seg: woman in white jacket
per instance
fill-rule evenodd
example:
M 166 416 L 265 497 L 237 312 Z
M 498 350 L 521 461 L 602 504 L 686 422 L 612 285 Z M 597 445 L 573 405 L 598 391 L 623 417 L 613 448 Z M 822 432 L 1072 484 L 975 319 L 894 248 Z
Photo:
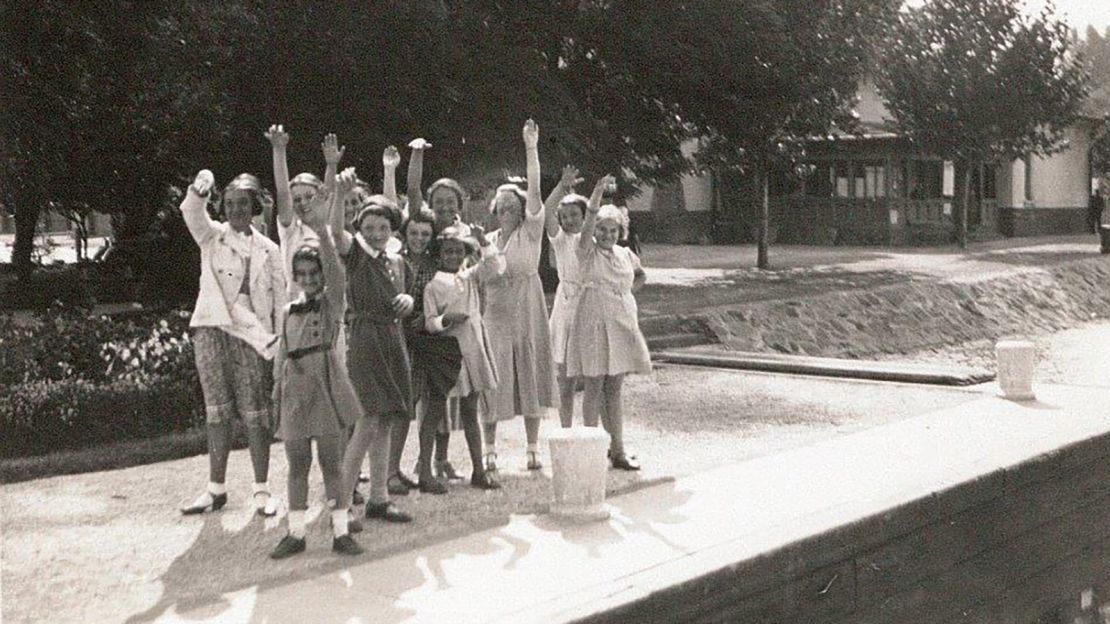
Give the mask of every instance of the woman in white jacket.
M 276 321 L 286 302 L 286 285 L 279 247 L 251 226 L 252 215 L 262 212 L 264 191 L 255 175 L 241 174 L 225 188 L 221 205 L 227 223 L 214 222 L 205 210 L 214 181 L 210 171 L 199 172 L 180 207 L 187 227 L 201 250 L 200 289 L 191 322 L 197 368 L 205 400 L 210 473 L 208 487 L 193 503 L 181 510 L 185 515 L 220 510 L 227 502 L 225 478 L 231 440 L 231 420 L 236 414 L 245 421 L 254 475 L 254 505 L 261 515 L 275 515 L 267 482 L 270 446 L 270 361 L 277 346 Z

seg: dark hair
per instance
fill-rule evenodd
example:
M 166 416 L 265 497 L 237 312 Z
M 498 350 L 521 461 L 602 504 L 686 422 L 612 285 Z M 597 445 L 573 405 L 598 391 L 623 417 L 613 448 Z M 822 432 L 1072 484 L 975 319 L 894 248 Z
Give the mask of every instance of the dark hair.
M 224 189 L 223 195 L 225 196 L 230 191 L 239 190 L 246 191 L 251 199 L 252 215 L 257 216 L 262 214 L 265 206 L 272 205 L 272 197 L 267 190 L 263 188 L 258 178 L 252 174 L 246 173 L 241 173 L 232 180 Z M 221 196 L 219 207 L 219 212 L 226 217 L 223 205 L 223 201 Z
M 577 206 L 580 210 L 584 218 L 588 207 L 588 198 L 578 194 L 572 193 L 567 195 L 560 201 L 559 206 L 560 207 L 564 205 L 570 205 Z
M 318 268 L 323 272 L 323 263 L 318 248 L 310 245 L 304 245 L 297 249 L 292 258 L 292 265 L 294 265 L 299 261 L 311 261 L 315 262 Z
M 467 193 L 458 182 L 450 178 L 440 178 L 433 183 L 428 189 L 427 194 L 427 202 L 431 204 L 435 191 L 442 189 L 447 189 L 456 195 L 458 202 L 458 209 L 460 213 L 465 208 Z
M 400 230 L 401 224 L 401 214 L 395 202 L 385 195 L 377 194 L 371 196 L 364 201 L 354 221 L 355 229 L 360 231 L 362 223 L 367 216 L 378 216 L 389 220 L 391 229 L 395 231 Z

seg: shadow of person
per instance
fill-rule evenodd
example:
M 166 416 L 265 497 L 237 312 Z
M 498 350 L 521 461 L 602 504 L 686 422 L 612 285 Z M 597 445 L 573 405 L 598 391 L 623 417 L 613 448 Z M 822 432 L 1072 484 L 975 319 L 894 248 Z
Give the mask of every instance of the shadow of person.
M 152 622 L 169 615 L 186 620 L 232 622 L 345 622 L 359 617 L 376 622 L 400 622 L 411 616 L 413 611 L 393 606 L 391 592 L 421 586 L 425 576 L 413 565 L 411 574 L 391 574 L 388 585 L 383 587 L 360 565 L 381 557 L 380 553 L 354 557 L 341 557 L 331 551 L 332 532 L 328 514 L 318 502 L 310 507 L 306 537 L 307 551 L 282 561 L 271 560 L 268 554 L 287 532 L 284 517 L 264 519 L 247 510 L 242 513 L 216 513 L 205 516 L 199 533 L 189 548 L 173 561 L 159 580 L 163 587 L 162 597 L 151 607 L 126 619 L 129 624 Z M 373 534 L 373 526 L 361 535 Z M 293 585 L 306 580 L 310 585 Z
M 172 607 L 179 611 L 189 610 L 204 606 L 216 609 L 227 604 L 223 597 L 223 576 L 219 571 L 226 555 L 242 550 L 237 547 L 229 549 L 229 545 L 236 544 L 252 529 L 261 523 L 252 519 L 244 523 L 237 529 L 227 529 L 228 519 L 235 520 L 235 514 L 218 512 L 205 515 L 199 533 L 188 549 L 176 558 L 158 579 L 162 583 L 163 592 L 159 601 L 146 610 L 132 615 L 125 620 L 129 624 L 154 621 Z

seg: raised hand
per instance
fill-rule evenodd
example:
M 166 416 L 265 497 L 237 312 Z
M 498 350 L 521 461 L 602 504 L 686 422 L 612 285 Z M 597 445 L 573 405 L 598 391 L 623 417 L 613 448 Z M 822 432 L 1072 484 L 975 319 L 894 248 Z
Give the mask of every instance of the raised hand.
M 600 207 L 600 202 L 603 195 L 610 185 L 615 184 L 615 177 L 611 175 L 606 175 L 599 179 L 596 183 L 590 199 L 588 208 L 589 212 L 597 212 Z
M 480 247 L 483 247 L 489 243 L 485 237 L 485 230 L 481 225 L 471 224 L 470 229 L 471 234 L 476 240 Z
M 193 182 L 189 188 L 200 197 L 207 197 L 209 194 L 214 184 L 214 176 L 210 170 L 204 169 L 198 172 Z
M 394 146 L 390 144 L 383 152 L 382 161 L 384 167 L 391 168 L 395 168 L 399 166 L 400 162 L 400 155 L 398 149 Z
M 580 173 L 578 169 L 572 165 L 566 165 L 563 169 L 559 184 L 566 192 L 571 192 L 576 185 L 584 181 L 584 179 L 579 177 Z
M 289 134 L 285 132 L 281 124 L 274 124 L 276 125 L 271 125 L 268 131 L 263 134 L 271 143 L 275 149 L 284 149 L 287 147 L 289 140 Z
M 526 148 L 535 148 L 538 146 L 539 134 L 539 128 L 533 119 L 529 118 L 526 122 L 523 128 L 523 137 Z
M 432 148 L 432 144 L 428 142 L 422 138 L 416 138 L 409 142 L 408 146 L 414 150 L 424 150 Z
M 345 151 L 345 146 L 339 147 L 337 137 L 333 132 L 326 135 L 322 144 L 322 149 L 326 164 L 331 165 L 335 165 L 339 163 Z
M 357 174 L 354 167 L 348 167 L 337 175 L 337 190 L 342 198 L 352 191 L 357 185 Z

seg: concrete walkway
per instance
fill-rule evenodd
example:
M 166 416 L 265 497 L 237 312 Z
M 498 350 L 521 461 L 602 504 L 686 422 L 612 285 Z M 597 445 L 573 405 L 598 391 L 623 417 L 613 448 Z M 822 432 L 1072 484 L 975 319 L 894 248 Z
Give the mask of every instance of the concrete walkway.
M 593 524 L 564 524 L 545 516 L 516 516 L 507 527 L 485 531 L 309 580 L 261 590 L 254 588 L 225 595 L 222 603 L 183 613 L 166 612 L 160 622 L 513 622 L 568 622 L 621 606 L 653 592 L 764 555 L 805 538 L 843 526 L 1034 459 L 1076 442 L 1110 433 L 1109 389 L 1040 385 L 1037 401 L 1018 403 L 999 398 L 988 388 L 981 399 L 921 416 L 653 486 L 612 500 L 613 519 Z

